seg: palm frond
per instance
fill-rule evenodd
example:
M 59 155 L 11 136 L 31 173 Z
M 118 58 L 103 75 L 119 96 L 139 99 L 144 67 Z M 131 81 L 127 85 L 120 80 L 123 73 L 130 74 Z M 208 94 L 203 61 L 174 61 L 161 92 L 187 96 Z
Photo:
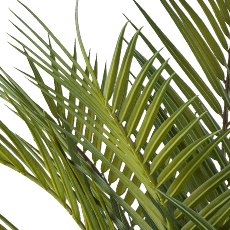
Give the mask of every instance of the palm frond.
M 228 110 L 230 104 L 225 85 L 228 64 L 225 57 L 227 46 L 229 15 L 225 1 L 216 2 L 210 1 L 211 10 L 201 1 L 197 1 L 207 17 L 214 17 L 210 22 L 218 40 L 213 37 L 199 16 L 186 1 L 180 1 L 180 5 L 172 0 L 166 1 L 161 2 L 176 24 L 196 57 L 213 89 L 208 87 L 203 79 L 139 4 L 135 3 L 156 33 L 208 104 L 207 108 L 203 102 L 173 69 L 168 62 L 141 31 L 129 20 L 121 30 L 110 65 L 105 66 L 103 76 L 99 76 L 98 58 L 92 65 L 90 56 L 85 49 L 80 33 L 77 15 L 76 20 L 77 39 L 86 65 L 80 65 L 77 60 L 76 43 L 72 55 L 45 24 L 23 3 L 19 2 L 37 21 L 48 34 L 48 39 L 44 39 L 19 16 L 13 13 L 22 26 L 13 25 L 31 43 L 31 47 L 13 36 L 14 47 L 25 56 L 31 68 L 31 73 L 20 71 L 32 84 L 39 88 L 49 109 L 45 110 L 34 101 L 29 96 L 5 71 L 1 69 L 0 82 L 0 96 L 14 107 L 13 112 L 25 122 L 35 143 L 30 143 L 15 134 L 0 121 L 1 137 L 0 162 L 20 172 L 52 194 L 67 210 L 82 229 L 132 229 L 136 224 L 142 229 L 191 229 L 196 227 L 204 229 L 213 229 L 229 225 L 229 183 L 229 162 L 230 148 L 228 136 L 229 132 L 228 128 L 221 128 L 210 110 L 214 110 L 219 115 Z M 153 54 L 148 58 L 138 50 L 137 39 L 142 39 Z M 125 30 L 130 24 L 136 31 L 130 40 L 125 39 Z M 224 104 L 223 109 L 215 94 L 221 97 Z M 47 76 L 52 79 L 53 84 L 47 84 L 45 80 Z M 176 90 L 175 85 L 180 89 L 186 99 L 182 99 L 181 93 Z M 138 62 L 139 72 L 132 70 Z M 214 160 L 219 164 L 220 170 L 215 167 Z M 28 29 L 35 39 L 23 30 Z M 224 199 L 224 205 L 217 204 Z M 162 65 L 156 67 L 158 60 Z M 55 50 L 56 45 L 61 52 Z M 138 204 L 135 208 L 135 200 Z

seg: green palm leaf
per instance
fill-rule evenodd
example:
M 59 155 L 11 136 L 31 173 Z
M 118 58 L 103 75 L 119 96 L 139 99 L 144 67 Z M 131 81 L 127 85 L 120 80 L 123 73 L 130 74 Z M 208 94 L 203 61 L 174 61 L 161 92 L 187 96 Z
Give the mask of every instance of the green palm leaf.
M 136 225 L 143 229 L 213 229 L 229 225 L 229 159 L 230 151 L 227 115 L 230 102 L 228 92 L 228 64 L 225 58 L 225 53 L 228 48 L 227 42 L 229 35 L 228 25 L 230 21 L 228 1 L 209 1 L 210 7 L 202 1 L 198 1 L 216 36 L 209 32 L 208 27 L 187 1 L 179 0 L 180 4 L 173 0 L 168 1 L 162 0 L 162 4 L 172 18 L 194 54 L 203 70 L 205 77 L 212 87 L 208 87 L 203 79 L 139 4 L 134 2 L 167 48 L 205 100 L 198 97 L 187 83 L 179 76 L 145 35 L 129 20 L 121 30 L 114 52 L 111 64 L 106 64 L 101 77 L 97 55 L 92 65 L 90 55 L 86 51 L 82 40 L 78 22 L 78 15 L 76 15 L 76 29 L 78 42 L 85 64 L 78 64 L 75 42 L 73 55 L 68 51 L 42 20 L 25 5 L 18 1 L 37 21 L 48 35 L 48 42 L 17 14 L 13 13 L 22 26 L 12 24 L 30 43 L 23 42 L 11 35 L 16 45 L 11 45 L 25 56 L 31 68 L 31 72 L 20 71 L 29 81 L 33 85 L 39 88 L 49 110 L 42 109 L 2 68 L 0 78 L 0 97 L 13 106 L 12 112 L 23 120 L 29 129 L 35 143 L 30 143 L 7 128 L 4 123 L 0 121 L 0 162 L 28 177 L 55 197 L 70 214 L 82 229 L 133 229 Z M 146 58 L 143 52 L 138 51 L 137 40 L 142 39 L 152 53 L 150 58 Z M 130 24 L 136 31 L 130 40 L 125 39 L 125 30 Z M 225 126 L 221 129 L 212 112 L 223 116 Z M 53 85 L 46 84 L 46 76 L 52 79 Z M 34 38 L 24 31 L 23 27 L 30 31 Z M 214 163 L 214 159 L 220 167 L 219 172 Z M 134 70 L 138 62 L 140 72 Z M 216 98 L 216 93 L 221 96 L 221 102 Z M 161 64 L 156 67 L 157 61 Z

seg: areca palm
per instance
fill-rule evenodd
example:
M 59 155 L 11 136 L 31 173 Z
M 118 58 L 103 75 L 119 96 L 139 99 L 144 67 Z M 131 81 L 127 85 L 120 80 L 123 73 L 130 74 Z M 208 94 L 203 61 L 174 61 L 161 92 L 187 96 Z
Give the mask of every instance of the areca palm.
M 48 38 L 43 38 L 26 22 L 21 17 L 14 13 L 21 25 L 12 24 L 32 44 L 30 46 L 11 35 L 16 44 L 11 44 L 26 57 L 31 68 L 31 73 L 19 70 L 29 81 L 40 89 L 49 109 L 46 110 L 30 97 L 11 76 L 1 69 L 0 87 L 1 97 L 13 107 L 12 111 L 26 123 L 35 142 L 30 143 L 10 130 L 4 123 L 0 122 L 1 134 L 0 161 L 32 180 L 56 198 L 71 215 L 82 229 L 132 229 L 138 226 L 142 229 L 228 229 L 230 224 L 229 168 L 230 142 L 229 144 L 228 111 L 230 106 L 229 91 L 229 76 L 228 45 L 230 17 L 230 1 L 199 0 L 198 3 L 211 25 L 206 25 L 187 1 L 161 0 L 162 4 L 175 23 L 194 54 L 203 71 L 203 75 L 199 75 L 183 54 L 173 44 L 142 7 L 135 0 L 134 2 L 149 24 L 187 76 L 201 96 L 197 96 L 195 92 L 190 86 L 170 65 L 161 54 L 159 48 L 154 46 L 154 41 L 150 41 L 129 18 L 120 32 L 110 66 L 105 66 L 103 76 L 99 75 L 97 59 L 92 65 L 92 59 L 85 49 L 81 37 L 77 15 L 76 19 L 77 43 L 81 50 L 81 55 L 84 59 L 84 65 L 77 62 L 76 43 L 73 52 L 69 52 L 47 26 L 23 3 L 19 2 L 37 21 L 48 34 Z M 135 45 L 139 38 L 144 41 L 153 56 L 147 58 Z M 130 41 L 124 37 L 127 26 L 133 27 L 136 31 Z M 217 116 L 223 117 L 223 127 L 217 121 Z M 4 217 L 0 216 L 11 228 L 15 228 Z M 53 84 L 46 83 L 47 73 Z M 209 32 L 210 26 L 214 33 Z M 156 62 L 162 63 L 157 67 Z

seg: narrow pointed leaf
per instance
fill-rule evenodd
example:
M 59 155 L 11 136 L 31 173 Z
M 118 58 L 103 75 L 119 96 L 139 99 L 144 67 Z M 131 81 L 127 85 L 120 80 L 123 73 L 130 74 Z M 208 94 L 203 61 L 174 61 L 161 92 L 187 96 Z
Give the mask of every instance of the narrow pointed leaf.
M 203 161 L 210 153 L 216 146 L 216 145 L 224 139 L 230 132 L 230 130 L 227 131 L 222 133 L 218 138 L 213 141 L 198 155 L 189 162 L 183 169 L 183 170 L 174 181 L 167 191 L 168 194 L 173 195 L 177 194 L 179 191 L 179 190 L 184 184 L 191 176 L 194 171 L 198 168 Z
M 112 104 L 112 110 L 113 114 L 116 110 L 120 110 L 120 108 L 127 93 L 127 89 L 129 76 L 130 69 L 133 58 L 133 56 L 137 39 L 139 35 L 139 29 L 133 37 L 128 47 L 124 56 L 123 61 L 121 65 L 120 71 L 119 71 L 116 83 L 115 91 L 114 92 L 114 96 Z
M 128 115 L 129 115 L 132 108 L 135 104 L 138 98 L 140 90 L 141 90 L 142 84 L 148 72 L 150 67 L 155 59 L 156 59 L 158 52 L 156 54 L 155 53 L 151 59 L 143 66 L 134 83 L 129 93 L 122 106 L 119 116 L 120 121 L 122 121 L 126 120 Z
M 213 109 L 219 114 L 221 114 L 221 108 L 219 103 L 216 98 L 200 77 L 196 71 L 194 69 L 179 51 L 165 35 L 160 29 L 153 21 L 140 5 L 134 0 L 135 3 L 142 13 L 151 26 L 161 39 L 164 44 L 175 59 L 181 67 L 190 78 L 199 91 L 201 91 L 206 100 L 211 104 Z
M 158 190 L 163 197 L 164 197 L 171 203 L 176 207 L 180 209 L 184 214 L 196 224 L 196 226 L 202 229 L 207 230 L 215 230 L 215 228 L 203 218 L 199 216 L 196 212 L 189 208 L 179 201 L 172 197 L 171 197 L 164 193 L 159 190 Z
M 144 155 L 145 159 L 149 159 L 151 155 L 154 156 L 155 154 L 155 152 L 159 146 L 159 145 L 164 138 L 167 133 L 174 124 L 175 119 L 177 119 L 182 113 L 186 108 L 188 106 L 198 97 L 196 96 L 188 101 L 175 112 L 171 116 L 171 117 L 166 120 L 154 133 L 151 138 L 148 144 L 145 149 Z M 154 167 L 153 163 L 150 168 L 150 172 L 152 175 L 153 171 L 152 168 L 154 168 Z
M 131 134 L 134 130 L 136 128 L 137 124 L 138 123 L 147 103 L 156 83 L 158 80 L 167 63 L 166 61 L 165 63 L 161 65 L 161 66 L 150 78 L 150 80 L 148 84 L 144 89 L 142 93 L 138 99 L 133 109 L 133 111 L 136 111 L 130 117 L 129 122 L 128 120 L 127 127 L 128 135 L 132 135 Z
M 154 123 L 153 123 L 158 113 L 159 108 L 162 103 L 164 96 L 169 84 L 173 77 L 172 75 L 161 87 L 156 93 L 148 109 L 145 117 L 138 133 L 136 139 L 135 144 L 136 142 L 136 148 L 139 149 L 145 143 L 148 136 L 152 128 Z M 144 162 L 146 160 L 145 158 Z
M 192 130 L 193 126 L 197 124 L 197 122 L 201 119 L 204 114 L 201 115 L 201 116 L 195 119 L 187 126 L 183 129 L 169 141 L 166 145 L 157 155 L 153 160 L 151 164 L 154 166 L 150 169 L 154 171 L 158 168 L 170 157 L 170 153 L 173 152 L 174 148 L 181 142 L 182 138 L 184 138 L 187 133 Z
M 203 145 L 203 143 L 204 143 L 217 133 L 218 132 L 216 132 L 209 135 L 202 137 L 191 144 L 189 145 L 184 149 L 173 159 L 171 163 L 166 166 L 162 171 L 158 177 L 157 182 L 158 180 L 158 186 L 160 186 L 162 184 L 177 171 L 180 167 L 190 155 L 192 155 L 195 150 L 197 150 L 198 147 Z
M 114 52 L 113 57 L 109 70 L 108 75 L 105 81 L 104 86 L 103 94 L 106 101 L 108 102 L 112 95 L 114 90 L 114 86 L 116 81 L 117 76 L 119 67 L 121 53 L 123 40 L 124 34 L 127 24 L 127 22 L 124 27 L 122 29 L 119 36 L 116 47 Z

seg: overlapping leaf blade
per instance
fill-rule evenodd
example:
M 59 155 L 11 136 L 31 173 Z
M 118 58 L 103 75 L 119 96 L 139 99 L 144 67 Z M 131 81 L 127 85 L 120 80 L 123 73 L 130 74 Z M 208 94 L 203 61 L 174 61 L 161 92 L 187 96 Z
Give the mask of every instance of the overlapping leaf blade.
M 223 142 L 225 152 L 229 152 L 228 131 L 220 132 L 218 124 L 192 90 L 174 71 L 144 35 L 132 24 L 136 31 L 131 41 L 125 40 L 124 35 L 127 24 L 122 28 L 108 73 L 105 66 L 100 89 L 97 57 L 93 66 L 82 41 L 77 16 L 76 21 L 77 36 L 86 67 L 81 67 L 76 60 L 76 45 L 74 49 L 74 55 L 71 55 L 45 24 L 27 7 L 21 3 L 24 8 L 35 18 L 48 34 L 50 39 L 49 44 L 21 18 L 15 15 L 24 26 L 35 36 L 34 40 L 19 27 L 15 26 L 43 55 L 36 54 L 33 48 L 11 36 L 22 48 L 14 47 L 28 59 L 33 74 L 22 72 L 31 82 L 40 89 L 50 110 L 46 112 L 32 100 L 14 80 L 4 72 L 0 79 L 0 96 L 14 107 L 16 115 L 22 118 L 30 129 L 35 141 L 35 146 L 14 134 L 1 123 L 1 130 L 8 136 L 9 140 L 2 136 L 1 141 L 4 145 L 1 155 L 1 161 L 10 167 L 21 172 L 47 190 L 71 213 L 76 221 L 82 228 L 113 229 L 128 229 L 136 224 L 143 229 L 161 229 L 178 228 L 184 225 L 208 229 L 228 223 L 228 202 L 223 207 L 215 209 L 216 213 L 207 219 L 207 212 L 214 212 L 213 205 L 209 206 L 207 201 L 202 201 L 202 196 L 207 196 L 210 204 L 214 204 L 228 189 L 223 180 L 228 179 L 229 172 L 228 161 L 217 144 Z M 218 94 L 222 96 L 226 107 L 230 102 L 221 82 L 225 77 L 221 64 L 225 64 L 223 52 L 217 42 L 211 36 L 205 25 L 186 1 L 180 1 L 197 26 L 197 30 L 175 1 L 170 0 L 171 5 L 162 0 L 163 4 L 170 14 L 187 40 L 211 84 Z M 213 93 L 205 84 L 196 71 L 168 39 L 136 1 L 135 3 L 188 76 L 214 111 L 222 113 L 220 104 Z M 226 49 L 226 41 L 224 37 L 230 35 L 225 24 L 230 19 L 223 0 L 218 3 L 209 1 L 217 20 L 210 20 L 223 48 Z M 136 43 L 140 35 L 153 54 L 149 60 L 139 52 Z M 171 77 L 162 77 L 163 70 L 166 70 L 187 99 L 185 103 L 171 84 Z M 194 200 L 198 208 L 199 214 L 190 208 L 195 204 L 190 202 L 187 193 L 193 197 L 200 188 L 200 195 Z M 47 85 L 38 69 L 45 71 L 54 82 L 54 86 Z M 134 58 L 138 61 L 141 67 L 139 74 L 133 74 L 132 67 Z M 60 55 L 51 45 L 51 41 L 56 43 L 62 52 Z M 219 174 L 213 163 L 214 158 L 222 168 Z M 204 7 L 203 2 L 199 1 L 208 18 L 212 13 Z M 126 53 L 122 54 L 124 39 L 127 44 Z M 136 198 L 138 204 L 136 212 L 132 205 Z M 156 69 L 154 60 L 160 61 L 161 66 Z M 33 176 L 24 169 L 24 165 L 31 169 Z M 72 63 L 68 64 L 62 56 L 66 56 Z M 219 188 L 213 193 L 208 192 L 217 186 Z M 68 92 L 68 96 L 64 95 L 63 88 Z M 117 185 L 110 186 L 117 179 Z M 82 211 L 84 222 L 79 212 Z M 130 220 L 127 219 L 127 212 L 130 216 Z M 166 200 L 170 201 L 165 205 Z M 178 172 L 179 176 L 174 175 Z

